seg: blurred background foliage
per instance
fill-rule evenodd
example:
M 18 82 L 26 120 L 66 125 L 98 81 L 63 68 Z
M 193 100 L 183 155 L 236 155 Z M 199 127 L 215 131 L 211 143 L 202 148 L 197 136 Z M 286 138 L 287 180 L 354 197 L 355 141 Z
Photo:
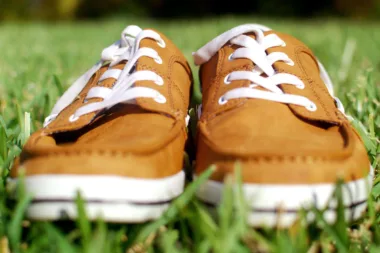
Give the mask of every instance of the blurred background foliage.
M 0 20 L 63 20 L 94 19 L 101 18 L 112 15 L 130 15 L 159 18 L 197 17 L 226 14 L 253 14 L 267 16 L 280 16 L 308 18 L 315 16 L 337 16 L 346 17 L 354 19 L 380 19 L 380 0 L 316 0 L 312 1 L 302 0 L 240 0 L 226 1 L 218 0 L 0 0 Z

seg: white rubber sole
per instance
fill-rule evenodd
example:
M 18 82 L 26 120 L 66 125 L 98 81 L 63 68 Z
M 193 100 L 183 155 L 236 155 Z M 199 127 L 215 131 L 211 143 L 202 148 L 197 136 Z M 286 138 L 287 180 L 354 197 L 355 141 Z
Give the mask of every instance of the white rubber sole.
M 101 218 L 109 222 L 125 222 L 138 223 L 156 219 L 164 213 L 172 200 L 179 196 L 183 192 L 185 179 L 185 173 L 182 171 L 172 176 L 158 179 L 144 179 L 102 175 L 97 176 L 69 175 L 43 175 L 29 176 L 25 178 L 25 187 L 27 192 L 33 194 L 33 200 L 27 212 L 28 218 L 35 220 L 48 220 L 71 219 L 77 218 L 77 208 L 75 201 L 78 190 L 85 203 L 86 213 L 87 217 L 91 220 Z
M 336 202 L 332 201 L 331 198 L 336 188 L 336 184 L 287 185 L 267 184 L 242 184 L 244 196 L 248 204 L 249 212 L 247 219 L 249 225 L 256 227 L 289 227 L 297 220 L 300 210 L 304 208 L 309 208 L 313 206 L 318 209 L 323 210 L 327 207 L 324 213 L 324 219 L 329 223 L 333 223 L 336 219 Z M 371 188 L 373 175 L 373 169 L 371 169 L 371 173 L 365 178 L 349 182 L 342 186 L 343 201 L 345 208 L 345 219 L 348 221 L 358 220 L 367 206 L 367 200 Z M 203 185 L 202 185 L 197 193 L 197 197 L 209 207 L 214 208 L 221 202 L 224 183 L 209 180 Z M 306 217 L 310 223 L 315 217 L 312 212 Z

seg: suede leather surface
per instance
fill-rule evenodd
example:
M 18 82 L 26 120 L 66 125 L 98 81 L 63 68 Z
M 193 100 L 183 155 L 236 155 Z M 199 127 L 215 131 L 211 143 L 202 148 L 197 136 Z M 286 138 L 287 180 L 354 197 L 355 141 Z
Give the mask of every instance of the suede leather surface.
M 329 93 L 320 75 L 317 59 L 309 48 L 297 39 L 289 35 L 274 31 L 269 31 L 264 34 L 276 33 L 286 44 L 284 47 L 280 46 L 268 49 L 267 54 L 274 52 L 285 52 L 295 64 L 291 66 L 283 62 L 276 62 L 273 66 L 277 72 L 289 73 L 297 76 L 305 83 L 305 88 L 301 89 L 285 83 L 278 86 L 286 93 L 304 96 L 316 104 L 318 110 L 310 111 L 301 106 L 285 104 L 261 99 L 250 99 L 246 98 L 232 99 L 221 106 L 218 102 L 219 98 L 228 91 L 234 88 L 250 86 L 250 82 L 243 80 L 233 81 L 229 84 L 224 84 L 224 78 L 233 71 L 240 70 L 253 70 L 254 64 L 248 59 L 243 58 L 230 60 L 229 57 L 238 47 L 227 43 L 207 62 L 200 66 L 200 79 L 203 97 L 202 106 L 202 114 L 198 122 L 197 143 L 196 174 L 200 174 L 212 164 L 217 165 L 217 170 L 210 179 L 222 181 L 226 175 L 234 172 L 234 167 L 237 161 L 241 164 L 243 181 L 251 183 L 300 184 L 325 183 L 333 183 L 340 177 L 347 181 L 358 179 L 368 175 L 370 169 L 368 157 L 364 146 L 359 136 L 344 115 L 336 108 L 334 99 Z M 253 38 L 254 34 L 247 34 Z
M 141 57 L 136 64 L 136 70 L 151 70 L 163 77 L 164 83 L 161 87 L 150 81 L 136 81 L 135 86 L 151 87 L 159 91 L 167 99 L 166 103 L 161 104 L 149 98 L 136 99 L 136 104 L 120 104 L 115 106 L 103 113 L 94 112 L 81 116 L 76 122 L 70 122 L 69 118 L 77 109 L 86 104 L 102 100 L 99 98 L 84 100 L 91 87 L 100 86 L 111 87 L 116 80 L 111 78 L 98 82 L 101 75 L 108 69 L 110 65 L 106 65 L 96 72 L 74 101 L 62 111 L 54 121 L 46 127 L 32 134 L 11 171 L 12 177 L 17 177 L 20 166 L 24 168 L 26 175 L 54 174 L 111 175 L 116 175 L 140 178 L 159 178 L 174 175 L 182 170 L 184 146 L 187 138 L 187 134 L 185 118 L 189 104 L 190 91 L 193 81 L 191 70 L 184 56 L 172 42 L 162 34 L 156 31 L 165 42 L 166 48 L 161 48 L 154 40 L 146 38 L 141 41 L 140 48 L 148 47 L 157 51 L 164 63 L 160 64 L 148 57 Z M 122 62 L 112 67 L 122 69 L 126 62 Z

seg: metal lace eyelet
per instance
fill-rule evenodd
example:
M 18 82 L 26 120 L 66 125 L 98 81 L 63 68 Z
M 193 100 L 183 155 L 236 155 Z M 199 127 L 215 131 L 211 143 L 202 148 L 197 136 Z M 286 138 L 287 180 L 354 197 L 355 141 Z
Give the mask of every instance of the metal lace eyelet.
M 69 118 L 70 123 L 71 122 L 74 122 L 78 120 L 80 118 L 77 116 L 74 115 L 76 114 L 72 114 Z
M 290 66 L 294 66 L 295 65 L 294 60 L 293 62 L 290 58 L 286 63 L 287 64 Z
M 157 40 L 157 44 L 162 48 L 165 48 L 166 46 L 166 44 L 164 40 L 162 39 L 158 41 Z
M 224 83 L 228 85 L 229 84 L 231 83 L 230 79 L 229 81 L 230 75 L 229 73 L 228 75 L 226 75 L 224 79 Z
M 303 83 L 301 84 L 296 85 L 296 88 L 300 89 L 304 89 L 305 88 L 305 84 Z
M 163 95 L 159 94 L 158 94 L 156 98 L 154 98 L 155 101 L 162 104 L 165 103 L 166 103 L 166 99 Z
M 317 108 L 316 104 L 311 102 L 308 106 L 304 107 L 308 110 L 311 111 L 316 111 L 317 109 Z
M 156 57 L 158 58 L 154 58 L 155 62 L 159 64 L 162 64 L 163 62 L 162 58 L 160 57 Z
M 218 103 L 221 105 L 223 105 L 227 103 L 228 102 L 227 98 L 226 100 L 224 96 L 221 96 L 219 99 Z
M 162 77 L 160 77 L 155 81 L 155 85 L 156 84 L 160 86 L 162 86 L 164 83 L 164 81 Z

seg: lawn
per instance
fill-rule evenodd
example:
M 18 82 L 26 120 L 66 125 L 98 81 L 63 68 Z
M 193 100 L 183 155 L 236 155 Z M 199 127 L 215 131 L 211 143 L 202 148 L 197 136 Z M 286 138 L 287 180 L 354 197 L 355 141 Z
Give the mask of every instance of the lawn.
M 214 216 L 194 198 L 194 192 L 207 175 L 188 185 L 185 193 L 174 202 L 163 217 L 151 223 L 125 225 L 107 224 L 101 221 L 89 222 L 86 218 L 82 201 L 78 196 L 79 220 L 71 222 L 32 222 L 25 219 L 24 214 L 31 197 L 19 189 L 18 202 L 13 201 L 9 194 L 14 191 L 14 186 L 5 183 L 14 156 L 19 154 L 30 133 L 41 127 L 44 117 L 48 115 L 58 96 L 81 74 L 89 68 L 99 59 L 101 50 L 118 39 L 123 28 L 130 24 L 158 29 L 169 37 L 184 53 L 191 64 L 197 84 L 197 68 L 193 65 L 191 53 L 220 33 L 239 24 L 259 22 L 282 32 L 289 33 L 303 41 L 312 49 L 325 66 L 335 84 L 335 90 L 345 106 L 348 114 L 355 118 L 353 123 L 362 136 L 375 170 L 380 162 L 380 23 L 359 22 L 323 19 L 304 21 L 232 16 L 228 17 L 191 20 L 162 21 L 121 18 L 93 22 L 61 23 L 0 23 L 0 159 L 2 179 L 0 186 L 0 250 L 4 253 L 10 248 L 12 253 L 23 252 L 92 252 L 277 252 L 380 252 L 380 177 L 375 179 L 368 210 L 363 219 L 347 225 L 342 219 L 330 225 L 324 222 L 320 211 L 310 210 L 318 218 L 311 225 L 304 222 L 305 211 L 300 213 L 300 221 L 289 229 L 255 229 L 248 227 L 244 221 L 244 205 L 240 205 L 235 212 L 231 211 L 233 199 L 240 196 L 239 191 L 235 197 L 230 189 L 226 191 L 223 203 Z M 197 85 L 195 89 L 195 103 L 200 101 L 201 96 Z

